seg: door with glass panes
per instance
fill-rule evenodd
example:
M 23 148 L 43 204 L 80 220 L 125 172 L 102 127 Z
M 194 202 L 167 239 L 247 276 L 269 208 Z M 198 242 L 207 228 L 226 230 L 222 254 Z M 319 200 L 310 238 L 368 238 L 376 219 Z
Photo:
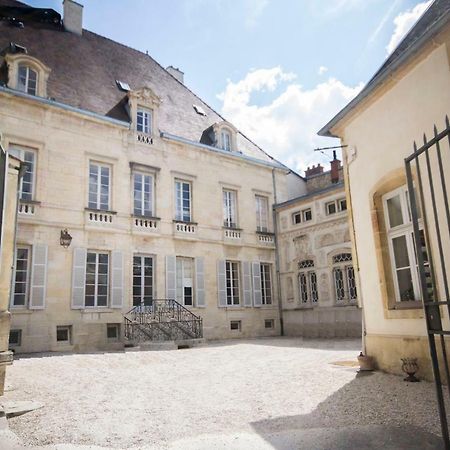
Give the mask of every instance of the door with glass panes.
M 133 306 L 152 306 L 153 297 L 154 275 L 154 257 L 149 255 L 134 255 L 133 260 Z

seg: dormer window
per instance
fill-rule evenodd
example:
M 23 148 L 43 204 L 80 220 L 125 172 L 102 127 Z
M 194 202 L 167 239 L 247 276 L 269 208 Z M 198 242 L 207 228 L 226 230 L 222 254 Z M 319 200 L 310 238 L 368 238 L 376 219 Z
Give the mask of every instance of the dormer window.
M 221 133 L 221 137 L 222 149 L 226 150 L 227 151 L 231 151 L 231 133 L 227 130 L 222 130 Z
M 136 128 L 138 132 L 141 132 L 150 135 L 152 134 L 152 110 L 140 107 L 138 107 L 137 111 L 137 115 Z
M 31 95 L 37 95 L 37 83 L 38 75 L 36 71 L 26 65 L 19 65 L 18 76 L 17 89 L 23 92 L 27 93 Z
M 226 151 L 231 152 L 237 151 L 237 130 L 231 123 L 224 121 L 213 124 L 209 131 L 209 137 L 212 142 L 214 146 Z

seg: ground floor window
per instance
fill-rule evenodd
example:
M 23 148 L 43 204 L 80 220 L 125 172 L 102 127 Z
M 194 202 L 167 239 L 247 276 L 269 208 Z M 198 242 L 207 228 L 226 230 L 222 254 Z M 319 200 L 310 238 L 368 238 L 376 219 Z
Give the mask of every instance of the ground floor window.
M 266 263 L 260 263 L 261 282 L 262 304 L 272 304 L 272 293 L 271 270 L 271 265 Z
M 300 301 L 302 305 L 314 304 L 318 304 L 318 293 L 317 278 L 316 273 L 314 270 L 314 260 L 305 260 L 300 262 L 298 266 L 300 270 L 299 273 L 298 278 Z
M 193 306 L 194 284 L 194 258 L 178 257 L 176 259 L 176 300 L 183 305 L 188 306 Z
M 29 247 L 21 246 L 16 247 L 14 274 L 14 284 L 12 296 L 12 306 L 19 307 L 24 307 L 28 305 L 29 290 L 30 270 L 31 250 Z
M 106 307 L 108 304 L 109 269 L 109 254 L 91 251 L 88 251 L 86 258 L 86 268 L 85 291 L 85 307 Z
M 357 292 L 355 274 L 352 262 L 352 257 L 351 253 L 341 253 L 333 257 L 333 273 L 335 292 L 335 298 L 337 303 L 348 302 L 355 302 L 357 299 Z
M 226 289 L 227 305 L 240 305 L 240 297 L 239 266 L 239 262 L 226 261 Z
M 154 262 L 152 256 L 144 255 L 135 255 L 133 258 L 133 306 L 137 306 L 141 305 L 148 306 L 152 305 L 153 295 L 153 272 Z

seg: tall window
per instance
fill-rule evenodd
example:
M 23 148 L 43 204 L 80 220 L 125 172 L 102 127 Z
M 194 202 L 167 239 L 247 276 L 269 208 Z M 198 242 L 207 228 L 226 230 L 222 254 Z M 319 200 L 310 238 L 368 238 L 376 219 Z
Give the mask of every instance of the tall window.
M 407 301 L 416 301 L 420 299 L 420 286 L 416 253 L 416 249 L 414 243 L 414 236 L 409 205 L 408 190 L 407 192 L 406 185 L 385 195 L 383 199 L 388 242 L 395 292 L 396 301 L 402 302 Z M 420 237 L 422 244 L 422 253 L 425 264 L 429 265 L 426 245 L 422 222 L 419 219 Z M 431 275 L 428 269 L 427 284 L 431 286 Z
M 260 265 L 261 281 L 262 303 L 267 305 L 272 304 L 272 294 L 271 271 L 271 265 L 266 263 L 261 263 Z
M 110 167 L 102 164 L 91 162 L 89 170 L 89 201 L 88 205 L 90 209 L 106 210 L 110 210 Z
M 134 214 L 138 216 L 153 216 L 153 186 L 154 182 L 153 179 L 153 175 L 135 172 L 133 175 L 134 195 Z
M 17 89 L 23 92 L 27 93 L 31 95 L 37 95 L 37 72 L 29 67 L 30 66 L 20 65 L 18 72 L 18 80 Z
M 240 305 L 240 296 L 239 273 L 239 262 L 226 261 L 226 283 L 227 301 L 227 305 Z
M 109 254 L 106 253 L 87 251 L 86 268 L 85 291 L 85 307 L 106 307 L 108 304 L 109 269 Z
M 27 305 L 29 293 L 30 266 L 31 252 L 29 247 L 18 246 L 16 250 L 15 258 L 14 277 L 14 287 L 12 295 L 12 306 L 19 307 Z
M 316 273 L 314 269 L 314 260 L 304 260 L 299 263 L 299 272 L 298 277 L 299 289 L 300 301 L 302 305 L 312 305 L 318 303 L 318 295 L 317 278 Z
M 137 115 L 136 128 L 138 132 L 142 132 L 146 134 L 151 134 L 152 132 L 152 112 L 151 110 L 139 107 L 137 110 Z
M 268 201 L 267 197 L 256 195 L 255 199 L 256 201 L 256 215 L 257 231 L 264 232 L 268 232 Z
M 194 273 L 194 262 L 193 258 L 176 257 L 176 280 L 177 294 L 176 292 L 177 301 L 183 305 L 188 306 L 193 306 Z
M 222 147 L 224 150 L 231 151 L 231 133 L 227 130 L 222 130 L 221 133 Z
M 33 150 L 15 147 L 11 147 L 9 151 L 14 156 L 20 159 L 23 163 L 25 167 L 25 171 L 22 178 L 20 180 L 19 191 L 20 199 L 25 201 L 29 201 L 33 200 L 34 194 L 35 179 L 36 167 L 36 154 Z
M 349 302 L 355 302 L 357 299 L 357 292 L 355 275 L 352 263 L 352 257 L 351 253 L 341 253 L 333 257 L 333 273 L 336 303 Z
M 223 189 L 223 199 L 224 221 L 224 227 L 235 228 L 237 227 L 237 216 L 236 212 L 237 206 L 237 195 L 236 191 L 231 190 L 227 190 Z
M 137 306 L 141 305 L 148 306 L 152 305 L 153 295 L 153 256 L 135 255 L 133 258 L 133 306 Z
M 175 201 L 176 205 L 175 218 L 176 220 L 188 222 L 192 220 L 191 209 L 191 183 L 187 181 L 177 180 L 175 182 Z

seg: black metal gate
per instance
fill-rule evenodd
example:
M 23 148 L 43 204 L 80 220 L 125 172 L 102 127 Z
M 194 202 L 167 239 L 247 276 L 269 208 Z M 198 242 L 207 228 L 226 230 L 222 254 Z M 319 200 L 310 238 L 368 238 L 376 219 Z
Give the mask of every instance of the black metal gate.
M 438 405 L 443 437 L 446 450 L 450 449 L 449 431 L 444 396 L 443 382 L 450 383 L 450 376 L 445 336 L 450 334 L 449 320 L 450 315 L 449 272 L 447 268 L 450 263 L 450 212 L 449 208 L 450 186 L 450 126 L 448 117 L 445 118 L 445 130 L 440 132 L 434 126 L 434 136 L 430 139 L 423 135 L 423 143 L 419 148 L 414 142 L 414 151 L 405 161 L 408 189 L 414 233 L 415 248 L 418 265 L 421 295 L 426 322 L 431 359 L 435 381 Z

